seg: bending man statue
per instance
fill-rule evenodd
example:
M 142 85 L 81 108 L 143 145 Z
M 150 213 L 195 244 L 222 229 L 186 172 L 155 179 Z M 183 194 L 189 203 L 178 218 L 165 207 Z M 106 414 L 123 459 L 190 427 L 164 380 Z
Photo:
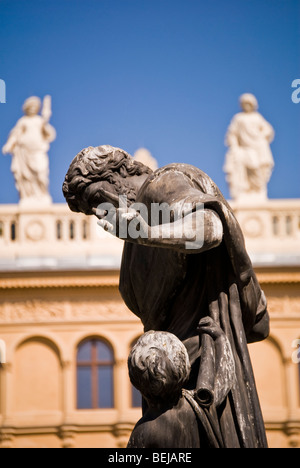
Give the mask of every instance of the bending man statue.
M 210 441 L 210 434 L 218 434 L 219 447 L 234 447 L 258 448 L 267 446 L 265 431 L 248 350 L 247 344 L 265 339 L 269 332 L 269 321 L 265 297 L 259 285 L 250 260 L 245 248 L 242 232 L 231 209 L 215 184 L 207 175 L 197 168 L 186 164 L 170 164 L 154 172 L 122 150 L 108 145 L 83 149 L 74 159 L 65 178 L 63 191 L 71 210 L 97 216 L 102 227 L 125 239 L 120 276 L 120 291 L 128 308 L 141 319 L 145 331 L 164 331 L 174 334 L 186 347 L 192 371 L 184 385 L 186 390 L 192 391 L 194 400 L 199 408 L 205 408 L 208 425 L 207 436 Z M 150 216 L 151 210 L 158 205 L 170 207 L 170 219 L 166 220 L 163 215 L 158 218 Z M 187 425 L 184 430 L 199 430 Z M 143 412 L 147 413 L 147 403 Z M 124 230 L 124 221 L 128 228 Z
M 22 203 L 27 201 L 32 202 L 50 202 L 51 200 L 48 190 L 49 180 L 49 163 L 48 156 L 49 144 L 55 139 L 56 135 L 55 129 L 48 123 L 51 116 L 51 100 L 50 96 L 45 96 L 43 104 L 42 115 L 38 115 L 41 107 L 41 102 L 38 97 L 32 96 L 25 101 L 23 108 L 25 115 L 19 119 L 16 125 L 11 131 L 7 143 L 3 146 L 2 150 L 4 154 L 10 153 L 13 155 L 11 169 L 14 175 L 16 187 L 19 192 L 20 200 Z

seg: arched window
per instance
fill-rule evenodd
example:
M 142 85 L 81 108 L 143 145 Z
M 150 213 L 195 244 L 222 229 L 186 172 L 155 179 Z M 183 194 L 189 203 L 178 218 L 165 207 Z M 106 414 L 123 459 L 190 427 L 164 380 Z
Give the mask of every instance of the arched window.
M 77 409 L 113 408 L 114 404 L 113 391 L 113 374 L 114 358 L 112 348 L 106 343 L 99 339 L 94 338 L 85 341 L 80 344 L 77 351 Z
M 131 407 L 134 408 L 138 408 L 142 407 L 142 396 L 139 390 L 137 390 L 130 382 L 131 388 Z M 138 338 L 132 343 L 131 348 L 131 350 L 138 340 Z
M 0 222 L 0 237 L 1 239 L 4 235 L 4 224 L 1 220 Z
M 132 408 L 138 408 L 142 407 L 142 396 L 140 392 L 131 384 L 131 404 Z

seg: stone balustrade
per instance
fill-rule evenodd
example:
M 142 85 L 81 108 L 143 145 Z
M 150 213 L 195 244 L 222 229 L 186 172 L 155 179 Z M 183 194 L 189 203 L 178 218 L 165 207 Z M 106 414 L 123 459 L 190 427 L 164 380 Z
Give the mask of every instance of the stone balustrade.
M 52 204 L 45 206 L 23 207 L 19 205 L 0 205 L 0 269 L 19 264 L 20 268 L 39 266 L 52 268 L 64 265 L 68 269 L 80 264 L 83 268 L 101 263 L 114 266 L 119 265 L 122 250 L 123 242 L 107 233 L 97 225 L 97 221 L 95 217 L 71 212 L 66 204 Z
M 247 248 L 254 263 L 273 264 L 279 263 L 282 265 L 300 264 L 300 199 L 271 199 L 259 204 L 241 204 L 230 202 L 243 231 L 245 237 Z
M 84 268 L 102 265 L 119 265 L 122 250 L 123 242 L 102 230 L 98 225 L 95 217 L 71 212 L 66 204 L 51 204 L 46 206 L 0 205 L 0 269 L 5 269 L 9 264 L 13 265 L 19 264 L 21 268 L 27 268 L 39 265 L 43 267 L 57 267 L 63 265 L 71 268 L 80 265 Z M 272 199 L 259 204 L 230 202 L 244 233 L 247 247 L 254 264 L 300 264 L 300 200 L 278 200 Z

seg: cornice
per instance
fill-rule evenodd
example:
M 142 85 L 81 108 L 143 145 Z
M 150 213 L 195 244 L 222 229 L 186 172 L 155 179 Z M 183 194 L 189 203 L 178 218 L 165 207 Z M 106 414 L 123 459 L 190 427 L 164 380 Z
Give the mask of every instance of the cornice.
M 279 271 L 275 272 L 259 272 L 257 273 L 257 277 L 260 283 L 263 284 L 295 284 L 300 283 L 300 272 L 282 272 Z
M 84 277 L 86 276 L 78 277 L 66 276 L 62 277 L 58 276 L 56 277 L 48 277 L 40 278 L 36 277 L 32 278 L 0 278 L 0 290 L 32 289 L 65 288 L 99 288 L 103 287 L 116 288 L 119 284 L 119 276 L 111 277 L 105 277 L 101 276 L 97 277 Z
M 36 276 L 32 277 L 22 277 L 0 278 L 0 290 L 33 289 L 48 289 L 57 288 L 61 289 L 66 288 L 117 288 L 119 284 L 119 274 L 108 276 L 101 275 L 89 276 L 85 276 L 84 274 L 81 276 L 72 276 L 72 275 L 41 277 Z M 300 283 L 300 272 L 270 272 L 257 272 L 258 281 L 262 284 L 296 284 Z

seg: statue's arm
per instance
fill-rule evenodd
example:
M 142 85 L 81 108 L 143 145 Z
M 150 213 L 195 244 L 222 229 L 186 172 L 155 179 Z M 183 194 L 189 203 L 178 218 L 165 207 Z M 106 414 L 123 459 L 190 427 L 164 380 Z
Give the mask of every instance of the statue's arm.
M 236 116 L 234 116 L 228 128 L 225 138 L 225 145 L 229 147 L 234 147 L 239 146 L 238 133 L 238 117 Z
M 2 148 L 3 155 L 4 154 L 8 154 L 13 152 L 14 147 L 18 141 L 18 139 L 20 135 L 23 131 L 23 118 L 21 118 L 16 124 L 14 128 L 10 131 L 8 139 L 6 143 Z
M 56 137 L 56 131 L 52 125 L 46 122 L 43 125 L 42 129 L 43 133 L 44 136 L 47 141 L 50 142 L 54 141 Z
M 115 218 L 110 217 L 110 222 L 102 218 L 98 222 L 104 229 L 129 242 L 135 243 L 146 246 L 165 248 L 171 249 L 186 253 L 199 253 L 217 247 L 222 242 L 223 236 L 223 228 L 222 223 L 219 217 L 213 210 L 205 209 L 194 211 L 175 221 L 154 226 L 150 226 L 142 217 L 139 213 L 132 210 L 126 211 L 120 210 L 116 210 Z
M 163 224 L 156 226 L 148 227 L 149 238 L 140 240 L 145 241 L 145 245 L 149 245 L 159 247 L 171 248 L 183 252 L 190 251 L 190 253 L 199 253 L 218 246 L 221 242 L 223 237 L 223 227 L 220 218 L 214 211 L 205 209 L 204 210 L 191 213 L 181 219 L 169 224 Z
M 263 116 L 259 114 L 260 115 L 261 125 L 261 130 L 264 136 L 270 144 L 273 141 L 275 134 L 274 130 L 272 126 Z
M 247 338 L 247 342 L 250 343 L 261 341 L 267 338 L 270 332 L 270 323 L 269 314 L 267 308 L 267 303 L 265 295 L 263 291 L 259 287 L 258 294 L 260 293 L 259 299 L 256 298 L 257 302 L 257 306 L 255 315 L 252 326 L 250 327 L 245 326 L 245 330 Z M 252 297 L 256 296 L 255 292 L 253 292 Z M 248 294 L 251 292 L 249 290 Z M 247 300 L 250 302 L 250 299 Z

